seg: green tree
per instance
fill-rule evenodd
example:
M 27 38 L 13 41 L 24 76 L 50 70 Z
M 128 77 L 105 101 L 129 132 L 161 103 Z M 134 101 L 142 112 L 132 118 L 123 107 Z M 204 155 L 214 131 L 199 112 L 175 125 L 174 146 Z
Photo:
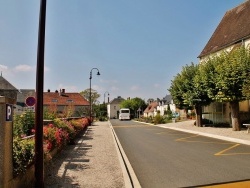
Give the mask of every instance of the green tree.
M 120 105 L 122 109 L 123 108 L 129 108 L 131 111 L 131 115 L 132 113 L 135 117 L 136 116 L 137 110 L 140 108 L 142 112 L 146 107 L 146 104 L 144 100 L 138 97 L 136 97 L 134 98 L 122 101 Z
M 91 90 L 91 101 L 92 105 L 97 103 L 99 101 L 97 100 L 100 96 L 100 95 L 96 90 L 92 89 Z M 89 89 L 85 89 L 85 90 L 80 92 L 81 95 L 88 101 L 90 101 L 90 89 L 88 88 Z
M 93 105 L 93 110 L 95 111 L 96 115 L 96 116 L 99 120 L 103 120 L 105 119 L 106 121 L 107 117 L 107 103 L 104 104 L 103 102 L 103 104 Z
M 241 47 L 233 50 L 229 52 L 223 52 L 219 55 L 208 59 L 207 61 L 203 63 L 203 80 L 207 90 L 209 96 L 214 100 L 220 102 L 229 102 L 231 113 L 232 126 L 234 131 L 239 131 L 241 128 L 241 124 L 239 116 L 239 102 L 250 98 L 250 96 L 247 91 L 247 88 L 249 88 L 250 60 L 250 48 Z M 211 85 L 213 87 L 207 87 Z
M 191 63 L 191 65 L 187 65 L 183 67 L 181 73 L 178 73 L 171 82 L 171 85 L 169 91 L 170 92 L 177 107 L 181 109 L 190 109 L 195 108 L 196 116 L 196 124 L 197 126 L 201 126 L 202 120 L 202 106 L 207 105 L 211 103 L 211 99 L 208 96 L 206 90 L 204 90 L 203 86 L 200 80 L 201 75 L 199 70 L 199 66 L 194 64 L 195 63 Z

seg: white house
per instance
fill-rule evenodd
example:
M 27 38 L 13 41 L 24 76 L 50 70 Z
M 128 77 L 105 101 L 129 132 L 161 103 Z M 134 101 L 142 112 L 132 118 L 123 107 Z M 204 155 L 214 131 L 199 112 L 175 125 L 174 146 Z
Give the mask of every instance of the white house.
M 125 98 L 124 100 L 121 96 L 117 96 L 119 97 L 112 99 L 114 100 L 111 100 L 107 106 L 107 110 L 108 118 L 111 119 L 117 119 L 119 114 L 120 106 L 121 102 L 125 100 Z

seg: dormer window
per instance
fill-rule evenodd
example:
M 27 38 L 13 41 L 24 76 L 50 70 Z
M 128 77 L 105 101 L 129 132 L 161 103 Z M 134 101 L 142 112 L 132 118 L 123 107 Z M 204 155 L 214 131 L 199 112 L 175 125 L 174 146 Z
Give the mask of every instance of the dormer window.
M 69 99 L 66 101 L 72 103 L 74 101 L 71 99 Z
M 58 102 L 58 100 L 56 99 L 52 99 L 52 102 Z

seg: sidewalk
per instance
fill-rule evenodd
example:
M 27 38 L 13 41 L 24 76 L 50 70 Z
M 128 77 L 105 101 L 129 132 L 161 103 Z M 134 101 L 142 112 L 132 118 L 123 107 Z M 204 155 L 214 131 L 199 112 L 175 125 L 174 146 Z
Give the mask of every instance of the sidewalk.
M 113 135 L 108 122 L 94 122 L 93 126 L 89 126 L 85 134 L 80 137 L 76 145 L 70 145 L 63 149 L 60 154 L 55 157 L 45 168 L 45 187 L 48 188 L 117 188 L 121 188 L 125 187 L 123 175 Z
M 85 134 L 80 137 L 76 145 L 69 145 L 46 166 L 45 171 L 45 187 L 48 188 L 118 188 L 132 187 L 128 182 L 128 178 L 125 172 L 126 171 L 118 148 L 116 144 L 115 136 L 113 136 L 112 129 L 109 125 L 109 122 L 94 122 L 93 126 L 89 126 Z M 234 131 L 230 128 L 199 127 L 194 126 L 194 121 L 190 120 L 188 121 L 156 125 L 155 126 L 188 132 L 190 133 L 203 135 L 233 142 L 250 145 L 250 136 L 244 128 L 242 131 Z

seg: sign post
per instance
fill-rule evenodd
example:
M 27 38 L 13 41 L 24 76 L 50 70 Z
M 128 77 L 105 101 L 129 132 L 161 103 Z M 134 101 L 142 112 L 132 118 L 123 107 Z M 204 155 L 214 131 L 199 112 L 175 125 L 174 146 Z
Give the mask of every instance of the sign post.
M 34 106 L 36 104 L 36 100 L 35 97 L 29 96 L 31 97 L 27 97 L 25 101 L 26 105 L 29 106 Z

